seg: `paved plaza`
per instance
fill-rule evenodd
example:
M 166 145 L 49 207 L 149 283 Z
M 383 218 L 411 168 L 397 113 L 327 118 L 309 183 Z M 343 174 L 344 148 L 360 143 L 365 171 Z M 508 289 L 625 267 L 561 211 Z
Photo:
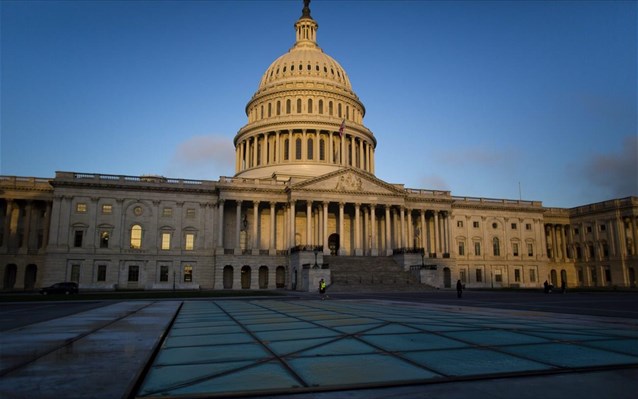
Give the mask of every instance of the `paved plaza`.
M 0 367 L 0 396 L 4 398 L 93 398 L 287 397 L 313 398 L 346 397 L 468 397 L 468 388 L 474 397 L 535 397 L 546 388 L 545 398 L 576 394 L 582 397 L 632 397 L 638 392 L 635 382 L 638 375 L 638 320 L 509 309 L 504 310 L 456 305 L 447 305 L 376 299 L 338 299 L 322 300 L 298 298 L 256 299 L 240 300 L 144 301 L 119 302 L 0 333 L 2 352 Z

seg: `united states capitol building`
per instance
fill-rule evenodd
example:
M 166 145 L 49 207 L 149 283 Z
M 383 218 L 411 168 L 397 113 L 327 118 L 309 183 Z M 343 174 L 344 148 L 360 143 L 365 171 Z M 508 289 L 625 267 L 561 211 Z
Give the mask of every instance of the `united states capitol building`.
M 295 24 L 296 39 L 293 47 L 267 67 L 255 92 L 246 105 L 247 122 L 234 137 L 235 176 L 206 181 L 150 176 L 128 176 L 58 171 L 53 178 L 0 176 L 0 269 L 3 291 L 29 290 L 63 281 L 78 281 L 81 290 L 252 289 L 315 290 L 320 277 L 342 290 L 452 288 L 459 278 L 468 288 L 539 288 L 546 280 L 558 287 L 564 280 L 569 287 L 635 287 L 638 264 L 638 197 L 621 198 L 567 209 L 544 207 L 540 201 L 459 197 L 448 191 L 407 188 L 402 184 L 384 182 L 375 176 L 376 136 L 364 125 L 365 107 L 354 91 L 345 70 L 317 45 L 317 25 L 307 4 Z

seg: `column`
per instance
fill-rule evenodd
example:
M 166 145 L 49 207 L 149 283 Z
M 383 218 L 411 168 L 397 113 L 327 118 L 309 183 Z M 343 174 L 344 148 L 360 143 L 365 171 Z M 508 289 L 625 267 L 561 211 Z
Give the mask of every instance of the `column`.
M 289 139 L 288 146 L 288 162 L 292 162 L 293 158 L 294 160 L 293 147 L 293 137 L 292 130 L 289 130 L 288 135 Z M 294 246 L 294 239 L 291 246 Z
M 339 247 L 338 254 L 340 255 L 344 255 L 345 251 L 343 247 L 344 239 L 344 209 L 345 203 L 341 202 L 339 202 L 339 222 L 338 220 L 339 226 Z
M 223 249 L 224 245 L 223 244 L 224 220 L 224 200 L 220 199 L 218 202 L 218 235 L 217 240 L 218 238 L 217 246 L 218 248 Z
M 262 133 L 262 138 L 261 165 L 267 165 L 267 158 L 268 160 L 267 151 L 268 150 L 267 135 L 264 133 Z
M 636 216 L 631 216 L 631 220 L 632 240 L 632 255 L 634 255 L 635 256 L 638 252 L 638 241 L 637 230 L 638 232 L 637 222 L 638 218 L 634 217 Z
M 276 132 L 275 133 L 275 144 L 273 157 L 273 161 L 277 164 L 281 162 L 280 152 L 280 132 L 278 131 Z
M 276 203 L 274 202 L 270 202 L 270 230 L 269 251 L 270 255 L 275 255 L 276 253 L 275 239 L 276 227 L 276 215 L 275 211 Z
M 328 150 L 327 159 L 329 164 L 333 164 L 335 163 L 334 156 L 334 149 L 333 136 L 332 132 L 328 132 Z
M 421 240 L 420 245 L 424 252 L 426 249 L 426 239 L 427 235 L 425 223 L 425 212 L 422 208 L 420 211 L 420 228 Z
M 327 202 L 323 202 L 322 204 L 323 216 L 323 236 L 322 240 L 323 244 L 323 254 L 326 255 L 330 255 L 329 243 L 328 242 L 329 237 L 328 230 L 328 207 L 329 203 Z
M 253 211 L 252 242 L 252 249 L 253 255 L 258 255 L 260 247 L 259 244 L 259 236 L 258 232 L 259 222 L 259 201 L 253 201 Z
M 29 249 L 30 233 L 31 228 L 32 208 L 32 200 L 27 200 L 25 207 L 25 219 L 23 225 L 24 225 L 23 234 L 22 246 L 21 247 L 25 252 Z M 88 237 L 85 238 L 88 239 Z
M 412 211 L 411 209 L 407 209 L 407 238 L 406 247 L 409 248 L 415 246 L 413 237 L 414 233 L 413 225 L 412 220 Z
M 312 221 L 311 219 L 312 215 L 312 201 L 308 200 L 306 203 L 306 245 L 313 245 L 312 238 L 312 229 L 311 231 Z
M 392 254 L 391 235 L 391 228 L 390 211 L 390 207 L 387 205 L 385 205 L 385 220 L 386 232 L 385 230 L 386 255 L 390 255 Z
M 402 205 L 399 210 L 400 214 L 400 234 L 399 236 L 400 240 L 399 244 L 400 248 L 406 248 L 405 223 L 405 209 Z
M 354 236 L 355 242 L 353 246 L 354 248 L 354 256 L 362 256 L 361 241 L 361 228 L 360 215 L 360 211 L 361 203 L 355 203 L 355 217 Z
M 438 215 L 439 211 L 435 211 L 433 212 L 434 216 L 434 247 L 435 251 L 438 255 L 436 256 L 442 256 L 441 253 L 440 239 L 439 228 L 439 222 Z
M 377 229 L 376 210 L 376 206 L 373 204 L 371 204 L 370 209 L 370 215 L 371 237 L 372 237 L 371 241 L 370 256 L 378 256 L 377 235 Z
M 449 212 L 445 212 L 444 215 L 444 226 L 445 232 L 444 236 L 445 240 L 443 253 L 450 254 L 450 238 L 451 240 L 450 233 L 450 217 Z
M 562 255 L 561 259 L 562 259 L 564 263 L 567 259 L 567 252 L 566 239 L 565 228 L 564 224 L 559 226 L 560 230 L 561 244 Z
M 351 135 L 350 136 L 351 147 L 350 150 L 350 166 L 355 167 L 356 157 L 356 146 L 355 137 Z
M 241 243 L 240 234 L 242 226 L 241 227 L 242 222 L 241 217 L 241 207 L 242 201 L 236 201 L 236 223 L 235 246 L 235 253 L 236 255 L 241 254 Z
M 44 217 L 43 233 L 42 248 L 46 248 L 48 244 L 49 236 L 49 232 L 51 224 L 51 219 L 52 203 L 47 201 L 46 203 L 45 218 Z
M 3 246 L 9 249 L 11 240 L 11 227 L 14 202 L 12 199 L 6 199 L 6 206 L 3 236 Z
M 290 246 L 291 248 L 296 246 L 296 228 L 295 224 L 296 212 L 296 205 L 295 201 L 291 201 L 290 204 L 290 221 L 289 219 L 290 227 Z

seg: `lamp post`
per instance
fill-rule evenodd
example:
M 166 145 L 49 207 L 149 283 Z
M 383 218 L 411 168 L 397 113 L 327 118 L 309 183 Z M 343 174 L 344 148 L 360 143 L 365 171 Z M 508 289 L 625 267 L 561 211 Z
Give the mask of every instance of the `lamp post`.
M 318 249 L 315 247 L 314 251 L 315 261 L 314 265 L 314 269 L 318 269 L 319 268 L 318 265 L 317 261 Z

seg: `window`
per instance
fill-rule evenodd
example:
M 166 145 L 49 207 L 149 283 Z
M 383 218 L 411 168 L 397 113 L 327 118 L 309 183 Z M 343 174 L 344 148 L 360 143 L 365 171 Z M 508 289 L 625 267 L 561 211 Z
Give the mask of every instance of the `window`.
M 313 101 L 312 99 L 308 99 L 308 113 L 312 113 L 313 109 Z
M 85 203 L 77 203 L 76 206 L 76 212 L 79 213 L 83 213 L 87 212 L 87 204 Z
M 495 273 L 495 282 L 502 282 L 502 275 L 501 270 L 496 270 Z
M 163 232 L 161 238 L 162 238 L 161 247 L 162 250 L 170 250 L 171 242 L 171 233 L 167 232 Z
M 190 265 L 184 265 L 183 271 L 184 273 L 184 282 L 192 282 L 192 266 Z
M 338 105 L 338 117 L 341 118 L 342 116 L 342 106 L 340 102 Z
M 100 248 L 108 248 L 109 244 L 110 234 L 108 231 L 102 231 L 100 234 Z
M 482 274 L 482 269 L 476 269 L 475 273 L 476 275 L 476 282 L 482 282 L 483 279 Z
M 318 106 L 319 108 L 319 114 L 323 114 L 323 100 L 319 100 Z
M 286 114 L 290 114 L 291 112 L 291 101 L 292 100 L 288 99 L 286 101 Z
M 138 282 L 139 280 L 139 266 L 135 265 L 130 265 L 128 271 L 128 282 Z
M 276 106 L 276 114 L 278 117 L 281 113 L 281 102 L 279 101 L 277 101 Z
M 83 231 L 81 230 L 76 230 L 74 233 L 74 247 L 82 247 L 83 235 Z
M 461 269 L 459 272 L 459 276 L 462 283 L 465 284 L 467 281 L 467 274 L 465 269 Z
M 591 278 L 593 285 L 597 285 L 597 275 L 595 267 L 594 267 L 592 268 L 591 269 Z
M 319 157 L 321 161 L 324 161 L 325 159 L 325 140 L 323 139 L 322 138 L 319 142 Z
M 194 208 L 188 208 L 186 211 L 186 217 L 189 218 L 195 218 L 196 215 L 195 210 Z
M 272 105 L 273 104 L 269 103 L 268 104 L 267 116 L 270 117 L 272 116 Z
M 519 256 L 519 247 L 518 243 L 512 243 L 512 250 L 513 256 Z
M 511 225 L 511 229 L 513 230 L 517 230 L 517 223 L 512 223 Z
M 587 226 L 586 231 L 588 232 L 586 233 L 590 233 L 592 232 L 592 228 L 591 226 Z
M 475 242 L 474 245 L 474 249 L 475 255 L 480 256 L 481 254 L 481 247 L 480 242 Z
M 493 229 L 497 229 L 498 228 L 498 224 L 497 223 L 493 223 L 492 226 Z
M 301 160 L 302 158 L 302 143 L 300 138 L 297 138 L 295 142 L 295 157 L 297 160 Z
M 515 269 L 514 272 L 514 281 L 516 282 L 520 282 L 521 280 L 521 273 L 520 269 Z
M 97 276 L 97 280 L 98 282 L 102 282 L 106 281 L 106 265 L 98 265 Z
M 194 241 L 195 235 L 192 233 L 187 233 L 185 236 L 185 250 L 193 250 L 194 248 Z
M 333 114 L 333 103 L 331 100 L 328 105 L 329 111 L 329 115 L 332 116 Z
M 164 207 L 162 210 L 162 217 L 172 217 L 172 208 L 168 207 Z
M 528 255 L 529 257 L 533 256 L 533 244 L 529 243 L 527 245 L 527 249 Z
M 493 240 L 493 248 L 494 256 L 500 256 L 500 246 L 499 239 L 495 237 Z
M 302 101 L 301 99 L 297 99 L 297 113 L 301 113 L 302 111 Z
M 606 231 L 606 226 L 605 224 L 601 224 L 599 227 L 599 229 L 602 233 L 602 231 Z
M 160 282 L 168 282 L 169 271 L 169 267 L 167 265 L 163 265 L 161 266 L 160 267 L 160 276 L 159 278 Z
M 573 231 L 574 231 L 574 235 L 579 235 L 579 228 L 574 228 Z
M 464 256 L 465 254 L 464 242 L 462 241 L 461 240 L 458 244 L 458 250 L 459 256 Z
M 103 204 L 102 207 L 102 214 L 112 214 L 112 205 L 110 204 Z
M 535 269 L 530 269 L 529 272 L 529 278 L 530 282 L 536 282 L 536 276 Z
M 289 160 L 289 139 L 285 139 L 284 142 L 284 160 Z
M 463 226 L 463 221 L 457 221 L 457 227 L 462 228 Z
M 528 223 L 524 226 L 526 226 L 526 230 L 529 231 L 533 230 L 532 229 L 532 225 Z
M 473 227 L 475 228 L 479 228 L 479 223 L 478 221 L 474 221 L 473 223 Z
M 313 158 L 313 139 L 311 138 L 310 137 L 307 141 L 307 158 L 308 160 L 312 160 Z
M 142 228 L 141 226 L 136 224 L 131 227 L 130 238 L 130 247 L 133 249 L 139 249 L 141 248 L 142 240 Z

